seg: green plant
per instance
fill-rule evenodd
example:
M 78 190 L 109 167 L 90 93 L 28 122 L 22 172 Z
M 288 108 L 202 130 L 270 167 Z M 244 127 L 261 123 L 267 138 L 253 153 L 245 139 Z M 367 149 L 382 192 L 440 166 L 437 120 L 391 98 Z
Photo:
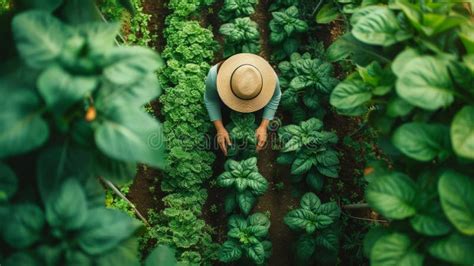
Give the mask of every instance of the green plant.
M 279 164 L 291 164 L 291 173 L 297 181 L 306 176 L 306 180 L 310 187 L 318 191 L 322 188 L 322 175 L 335 178 L 338 177 L 339 167 L 339 162 L 338 153 L 332 146 L 338 142 L 338 136 L 334 132 L 321 131 L 323 124 L 321 121 L 314 117 L 297 125 L 288 125 L 281 128 L 278 133 L 283 145 L 280 156 L 276 159 Z
M 241 159 L 248 158 L 256 155 L 256 144 L 255 131 L 257 127 L 254 114 L 245 114 L 236 112 L 232 112 L 230 116 L 231 122 L 225 127 L 229 133 L 233 145 L 229 148 L 228 155 L 229 156 L 236 160 Z
M 280 85 L 283 89 L 281 101 L 281 106 L 293 114 L 294 122 L 298 123 L 311 117 L 323 118 L 325 112 L 324 103 L 327 102 L 328 97 L 339 81 L 334 77 L 333 66 L 329 63 L 317 58 L 312 59 L 309 53 L 300 54 L 294 52 L 290 57 L 290 61 L 283 61 L 279 63 L 278 67 L 281 73 L 280 78 Z
M 265 260 L 270 257 L 272 245 L 270 241 L 266 240 L 268 235 L 268 231 L 270 226 L 270 221 L 263 213 L 255 213 L 246 218 L 239 216 L 230 216 L 228 224 L 229 230 L 227 235 L 228 239 L 221 247 L 219 254 L 219 260 L 223 262 L 242 261 L 249 261 L 257 265 L 261 265 L 264 264 Z
M 322 204 L 319 198 L 313 193 L 305 193 L 301 199 L 300 208 L 292 210 L 284 217 L 284 222 L 293 230 L 301 233 L 295 248 L 296 253 L 295 258 L 296 262 L 301 265 L 307 265 L 312 259 L 325 260 L 336 259 L 339 246 L 339 240 L 337 222 L 340 215 L 340 207 L 334 202 L 330 202 Z
M 260 50 L 260 36 L 259 32 L 257 28 L 257 24 L 248 17 L 242 18 L 237 18 L 231 22 L 224 24 L 220 27 L 219 31 L 224 37 L 225 42 L 224 45 L 224 57 L 227 57 L 237 53 L 258 53 Z
M 359 9 L 370 5 L 374 5 L 382 3 L 388 3 L 384 0 L 332 0 L 326 3 L 319 8 L 316 14 L 315 18 L 317 23 L 323 24 L 327 24 L 342 17 L 346 18 L 354 13 Z
M 162 137 L 161 124 L 141 111 L 141 106 L 161 93 L 154 73 L 162 64 L 159 56 L 151 50 L 139 47 L 115 47 L 114 40 L 120 25 L 94 22 L 87 15 L 88 7 L 94 7 L 93 1 L 82 1 L 79 9 L 74 9 L 74 1 L 12 1 L 13 8 L 0 26 L 0 31 L 4 33 L 5 47 L 0 53 L 0 92 L 4 109 L 0 117 L 1 126 L 0 141 L 0 233 L 2 244 L 0 265 L 62 265 L 80 264 L 111 265 L 118 261 L 131 265 L 140 265 L 136 235 L 142 225 L 124 213 L 104 207 L 105 195 L 98 176 L 120 183 L 129 181 L 134 175 L 136 163 L 140 162 L 163 168 L 165 159 L 163 142 L 153 148 L 148 141 L 150 136 Z M 172 250 L 159 246 L 150 260 L 146 260 L 145 265 L 153 265 L 157 257 L 172 264 L 174 259 Z
M 231 192 L 226 195 L 225 202 L 225 209 L 227 213 L 232 212 L 238 206 L 242 212 L 247 215 L 253 207 L 257 199 L 256 197 L 265 193 L 268 188 L 268 182 L 258 171 L 257 164 L 257 158 L 253 157 L 248 159 L 238 162 L 231 159 L 227 160 L 224 167 L 225 168 L 225 172 L 218 176 L 217 181 L 219 186 L 227 188 L 234 188 Z
M 299 44 L 298 34 L 306 32 L 308 29 L 307 23 L 299 18 L 299 11 L 296 6 L 292 6 L 280 11 L 272 12 L 272 19 L 269 24 L 270 30 L 270 43 L 275 49 L 272 56 L 273 60 L 280 60 L 290 55 L 298 50 L 300 43 Z
M 257 5 L 258 1 L 259 0 L 225 0 L 222 8 L 219 12 L 219 17 L 222 21 L 227 22 L 231 20 L 232 19 L 240 17 L 246 17 L 254 13 L 255 11 L 255 6 Z
M 382 167 L 373 170 L 365 195 L 367 201 L 373 209 L 394 222 L 387 228 L 377 228 L 370 231 L 365 240 L 364 250 L 373 265 L 410 263 L 414 265 L 431 264 L 473 264 L 474 258 L 471 252 L 474 246 L 472 210 L 474 184 L 472 166 L 474 156 L 471 133 L 474 129 L 473 119 L 474 115 L 472 86 L 474 78 L 474 34 L 474 24 L 469 20 L 465 6 L 453 3 L 442 5 L 430 2 L 413 3 L 408 1 L 397 1 L 389 6 L 384 5 L 370 6 L 358 10 L 351 18 L 352 31 L 344 40 L 352 42 L 352 47 L 336 42 L 331 50 L 331 57 L 336 60 L 350 57 L 355 61 L 363 62 L 356 72 L 335 88 L 331 97 L 331 103 L 340 111 L 351 115 L 368 114 L 370 124 L 381 133 L 382 146 L 393 162 L 393 170 Z M 363 49 L 371 56 L 356 57 L 350 56 Z

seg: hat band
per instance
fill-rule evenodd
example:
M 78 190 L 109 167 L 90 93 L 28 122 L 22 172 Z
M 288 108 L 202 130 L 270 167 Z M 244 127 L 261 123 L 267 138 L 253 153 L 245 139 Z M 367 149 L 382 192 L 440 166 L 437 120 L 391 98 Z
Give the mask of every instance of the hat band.
M 263 81 L 264 83 L 263 77 L 259 69 L 253 65 L 251 64 L 243 64 L 241 65 L 240 65 L 234 69 L 231 76 L 229 80 L 229 86 L 234 96 L 242 100 L 246 101 L 251 100 L 259 96 L 262 91 L 263 85 Z M 235 71 L 241 67 L 243 66 L 250 66 L 256 69 L 260 76 L 261 81 L 260 87 L 258 92 L 254 97 L 247 99 L 241 97 L 235 93 L 233 88 L 232 85 L 232 81 Z

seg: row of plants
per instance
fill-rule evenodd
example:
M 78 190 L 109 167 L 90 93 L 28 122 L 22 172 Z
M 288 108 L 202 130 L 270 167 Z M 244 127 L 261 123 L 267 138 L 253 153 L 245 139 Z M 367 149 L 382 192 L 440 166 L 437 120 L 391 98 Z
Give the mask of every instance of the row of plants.
M 474 152 L 473 134 L 474 130 L 474 24 L 470 18 L 473 14 L 468 5 L 425 1 L 415 2 L 398 0 L 388 5 L 371 5 L 357 9 L 350 19 L 351 31 L 330 46 L 328 56 L 333 62 L 349 58 L 358 68 L 335 88 L 331 95 L 330 102 L 340 113 L 355 116 L 364 115 L 371 126 L 378 130 L 380 146 L 393 159 L 393 168 L 380 163 L 369 167 L 371 173 L 365 194 L 367 202 L 376 211 L 391 221 L 389 227 L 376 227 L 369 232 L 364 241 L 364 253 L 369 258 L 372 265 L 402 264 L 419 265 L 433 265 L 450 263 L 458 265 L 472 265 L 474 244 L 473 216 L 474 192 L 473 166 Z
M 228 154 L 229 158 L 225 163 L 223 173 L 218 176 L 216 180 L 218 186 L 226 189 L 226 195 L 224 201 L 225 214 L 229 215 L 227 239 L 221 246 L 218 257 L 221 262 L 227 263 L 238 262 L 239 264 L 264 265 L 266 261 L 271 255 L 272 245 L 268 238 L 270 224 L 269 215 L 261 213 L 251 213 L 258 200 L 259 196 L 263 195 L 269 188 L 269 182 L 259 173 L 257 165 L 255 131 L 257 127 L 255 115 L 231 112 L 230 117 L 231 121 L 225 126 L 232 140 L 232 144 L 229 148 Z M 258 25 L 250 17 L 255 11 L 258 0 L 226 0 L 219 14 L 220 19 L 226 23 L 220 26 L 219 32 L 224 36 L 224 58 L 240 53 L 259 53 L 261 49 Z
M 268 11 L 272 13 L 272 18 L 269 23 L 270 32 L 269 41 L 272 48 L 272 60 L 278 62 L 287 58 L 294 53 L 297 52 L 301 44 L 301 35 L 309 30 L 307 22 L 303 20 L 300 14 L 299 4 L 299 0 L 278 0 L 271 4 Z
M 335 77 L 333 66 L 324 57 L 325 51 L 321 44 L 313 45 L 315 49 L 309 49 L 303 45 L 302 34 L 310 30 L 309 25 L 304 19 L 300 11 L 303 8 L 299 1 L 277 1 L 269 7 L 273 17 L 270 23 L 270 43 L 272 47 L 272 59 L 278 66 L 280 85 L 282 90 L 281 107 L 285 114 L 289 114 L 292 122 L 279 128 L 278 133 L 281 145 L 277 163 L 290 166 L 290 178 L 292 185 L 301 196 L 300 207 L 289 211 L 285 217 L 284 221 L 298 236 L 293 248 L 294 252 L 294 264 L 299 265 L 307 265 L 315 261 L 324 264 L 334 264 L 338 258 L 340 230 L 341 225 L 339 221 L 340 208 L 335 201 L 322 204 L 320 199 L 314 192 L 321 192 L 325 183 L 325 178 L 338 178 L 340 168 L 339 153 L 335 148 L 339 137 L 333 132 L 324 130 L 324 126 L 322 121 L 328 110 L 329 96 L 339 81 Z
M 98 177 L 117 183 L 128 182 L 134 175 L 137 163 L 145 163 L 158 168 L 166 166 L 161 123 L 143 111 L 142 105 L 162 93 L 154 72 L 163 65 L 161 59 L 154 51 L 138 46 L 115 46 L 115 39 L 120 28 L 119 24 L 97 22 L 98 15 L 94 1 L 52 0 L 48 1 L 11 1 L 12 9 L 1 16 L 2 43 L 0 73 L 0 92 L 3 109 L 0 115 L 0 237 L 0 264 L 5 265 L 141 265 L 136 236 L 143 225 L 123 212 L 105 208 L 105 193 Z M 172 265 L 176 262 L 170 249 L 160 246 L 144 261 L 145 265 Z M 154 138 L 156 145 L 150 145 L 149 138 Z
M 212 164 L 215 158 L 214 154 L 208 150 L 206 137 L 211 125 L 208 119 L 202 99 L 205 88 L 204 81 L 218 44 L 213 40 L 212 30 L 201 27 L 198 20 L 200 11 L 210 5 L 213 1 L 199 1 L 171 0 L 168 4 L 170 14 L 166 17 L 164 33 L 166 44 L 162 54 L 167 66 L 159 72 L 159 77 L 165 93 L 160 99 L 162 106 L 161 111 L 165 118 L 164 129 L 169 156 L 164 178 L 161 182 L 161 190 L 169 194 L 163 198 L 165 209 L 158 215 L 153 215 L 155 224 L 149 233 L 149 237 L 155 239 L 159 242 L 176 248 L 178 261 L 195 265 L 210 265 L 217 257 L 218 245 L 212 242 L 213 229 L 202 219 L 202 208 L 207 198 L 207 191 L 203 188 L 206 182 L 212 175 Z
M 260 35 L 257 23 L 253 21 L 250 17 L 255 11 L 255 8 L 258 3 L 258 0 L 225 0 L 222 8 L 219 12 L 219 18 L 226 24 L 222 24 L 219 29 L 219 33 L 223 35 L 224 39 L 224 45 L 223 56 L 226 58 L 238 53 L 251 53 L 258 54 L 260 51 Z
M 158 37 L 150 32 L 149 23 L 152 15 L 144 13 L 142 0 L 131 0 L 127 1 L 115 0 L 100 0 L 98 3 L 99 10 L 107 21 L 120 21 L 123 23 L 121 31 L 123 38 L 118 40 L 131 44 L 143 46 L 150 46 L 151 42 Z M 119 3 L 124 2 L 124 5 Z

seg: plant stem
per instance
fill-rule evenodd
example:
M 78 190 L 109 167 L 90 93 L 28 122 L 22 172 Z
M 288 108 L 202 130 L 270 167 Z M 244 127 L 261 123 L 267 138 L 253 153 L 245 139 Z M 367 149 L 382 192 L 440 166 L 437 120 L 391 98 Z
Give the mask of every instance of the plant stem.
M 360 220 L 372 222 L 378 222 L 387 223 L 390 221 L 377 219 L 365 218 L 355 216 L 353 216 L 344 212 L 340 212 L 344 215 L 350 218 Z
M 134 204 L 124 195 L 123 194 L 113 183 L 108 180 L 104 179 L 105 178 L 100 177 L 101 181 L 109 187 L 116 194 L 122 199 L 128 203 L 134 211 L 139 218 L 143 221 L 146 226 L 150 227 L 150 225 L 146 219 L 144 217 L 138 210 Z

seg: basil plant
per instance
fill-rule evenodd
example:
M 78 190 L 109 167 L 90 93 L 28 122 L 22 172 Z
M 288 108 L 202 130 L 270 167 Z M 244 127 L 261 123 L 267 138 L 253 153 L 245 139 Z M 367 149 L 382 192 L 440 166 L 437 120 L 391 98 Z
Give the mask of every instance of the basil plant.
M 257 164 L 257 158 L 252 157 L 250 158 L 239 162 L 231 159 L 227 160 L 225 164 L 225 172 L 218 176 L 217 183 L 220 187 L 229 188 L 232 190 L 226 195 L 225 202 L 225 209 L 228 214 L 238 207 L 244 214 L 248 215 L 255 204 L 257 200 L 257 196 L 263 195 L 268 189 L 269 183 L 258 171 Z
M 160 57 L 149 49 L 138 47 L 117 47 L 114 42 L 120 25 L 93 22 L 85 23 L 67 24 L 46 11 L 36 9 L 19 13 L 0 27 L 11 27 L 11 35 L 4 36 L 6 45 L 12 46 L 1 53 L 6 59 L 0 63 L 0 100 L 3 110 L 0 114 L 0 236 L 1 240 L 0 265 L 139 265 L 138 243 L 135 236 L 143 226 L 138 221 L 119 211 L 105 208 L 104 190 L 99 180 L 99 176 L 117 183 L 128 181 L 134 176 L 137 162 L 160 168 L 164 167 L 165 158 L 161 124 L 142 110 L 142 106 L 160 94 L 155 71 L 162 65 Z M 171 265 L 176 262 L 167 250 L 160 249 L 153 253 L 148 265 L 155 265 L 159 257 Z M 37 8 L 48 6 L 53 10 L 61 5 L 61 1 L 35 2 Z M 67 7 L 73 1 L 65 1 Z M 55 2 L 53 7 L 45 3 Z
M 474 134 L 474 27 L 469 6 L 454 2 L 440 3 L 433 1 L 414 1 L 398 0 L 388 5 L 376 5 L 360 8 L 351 16 L 352 31 L 340 41 L 336 41 L 328 50 L 328 57 L 335 61 L 348 58 L 358 65 L 357 71 L 350 75 L 333 90 L 330 100 L 331 104 L 341 113 L 354 116 L 362 115 L 368 118 L 368 122 L 380 132 L 380 146 L 390 158 L 393 167 L 376 169 L 367 179 L 369 183 L 366 192 L 366 200 L 373 209 L 392 222 L 388 227 L 374 229 L 367 235 L 364 250 L 372 265 L 443 265 L 447 264 L 470 265 L 474 264 L 474 193 Z M 367 53 L 359 53 L 362 49 Z

